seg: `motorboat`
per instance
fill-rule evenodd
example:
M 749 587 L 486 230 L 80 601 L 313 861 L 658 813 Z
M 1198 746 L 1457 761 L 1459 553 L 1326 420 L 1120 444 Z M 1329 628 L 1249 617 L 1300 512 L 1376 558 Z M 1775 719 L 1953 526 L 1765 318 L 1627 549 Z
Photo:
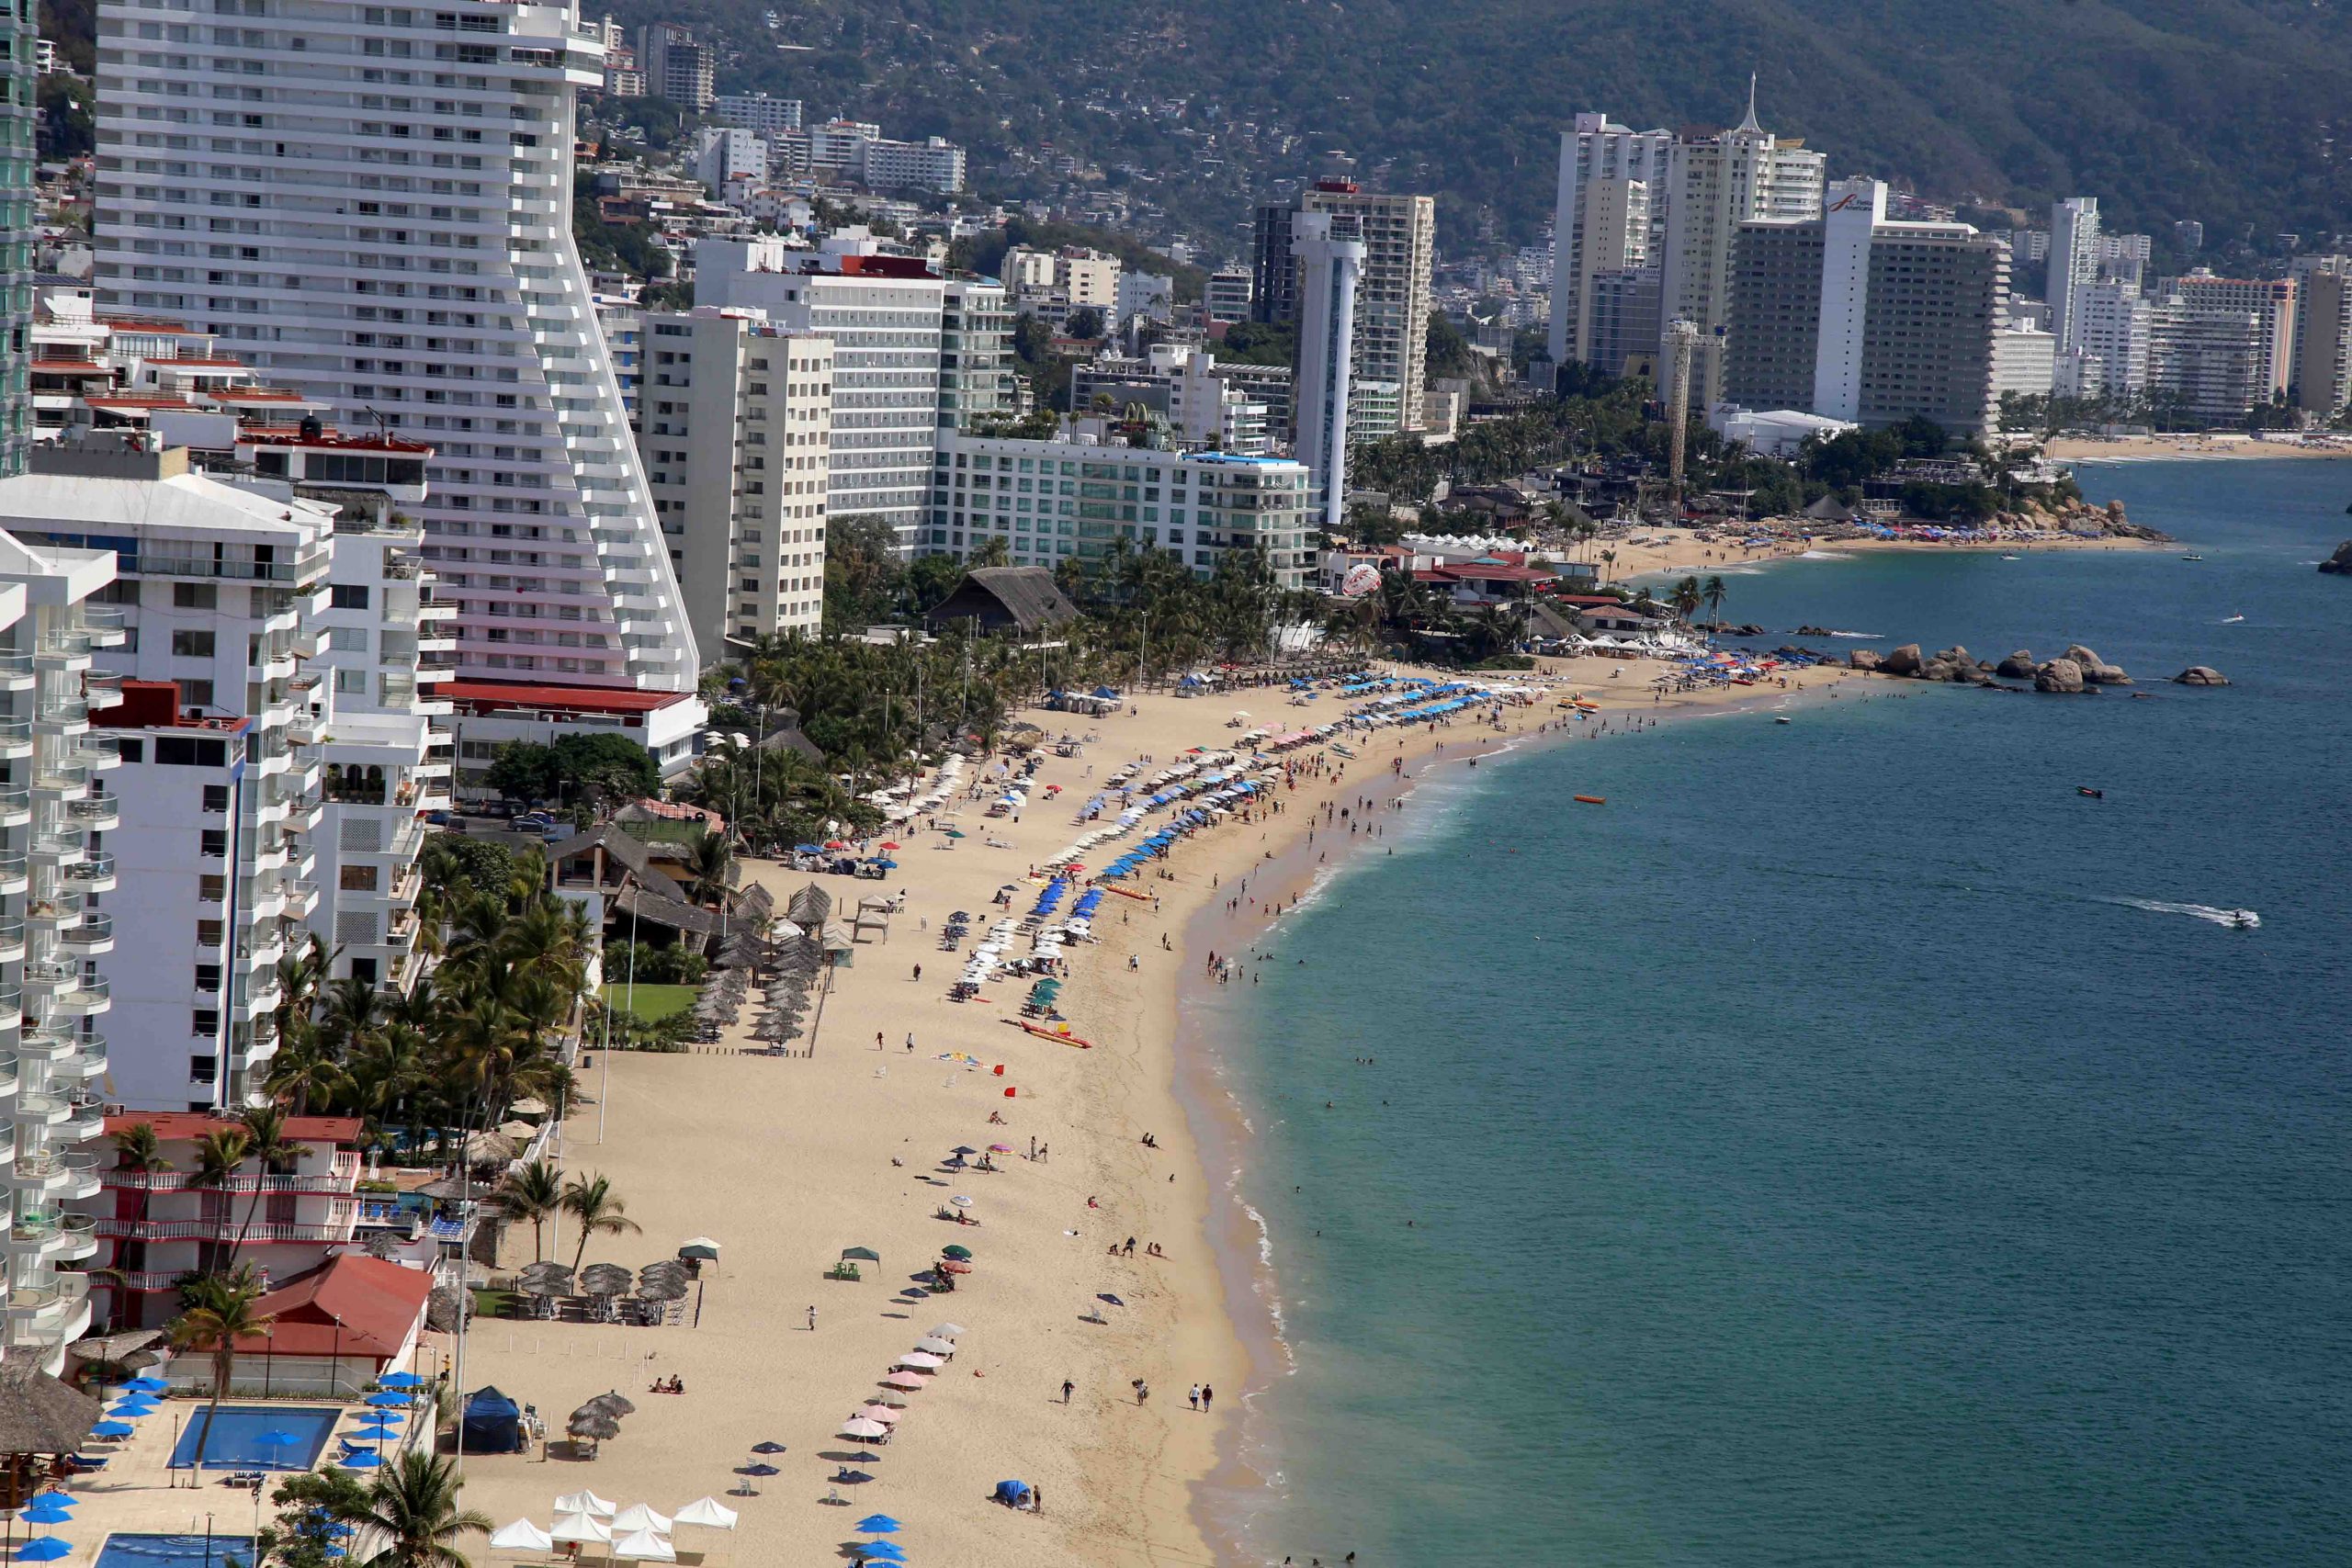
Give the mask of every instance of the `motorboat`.
M 2222 624 L 2238 624 L 2245 621 L 2245 617 L 2243 614 L 2225 617 Z
M 2243 930 L 2257 929 L 2260 924 L 2260 918 L 2256 911 L 2242 908 L 2231 910 L 2229 922 L 2233 929 Z
M 2203 559 L 2201 554 L 2186 554 L 2179 558 L 2184 561 L 2198 562 Z

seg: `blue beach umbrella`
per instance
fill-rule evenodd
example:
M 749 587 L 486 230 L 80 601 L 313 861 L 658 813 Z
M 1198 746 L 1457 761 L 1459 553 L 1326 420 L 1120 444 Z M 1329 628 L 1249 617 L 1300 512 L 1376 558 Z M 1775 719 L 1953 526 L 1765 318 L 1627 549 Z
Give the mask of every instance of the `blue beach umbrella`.
M 93 1435 L 103 1438 L 119 1438 L 131 1435 L 135 1429 L 127 1422 L 110 1419 L 97 1423 L 91 1428 Z
M 43 1562 L 57 1561 L 71 1555 L 74 1549 L 68 1543 L 53 1535 L 34 1540 L 17 1549 L 15 1554 L 15 1561 Z
M 903 1562 L 905 1555 L 902 1550 L 888 1540 L 859 1544 L 853 1549 L 866 1559 L 896 1562 Z
M 421 1386 L 424 1380 L 412 1372 L 399 1371 L 380 1378 L 379 1382 L 385 1389 L 412 1389 Z
M 387 1391 L 367 1396 L 363 1403 L 368 1406 L 380 1408 L 405 1408 L 413 1403 L 410 1397 L 403 1393 Z
M 862 1532 L 884 1535 L 895 1534 L 903 1528 L 900 1522 L 889 1516 L 876 1513 L 859 1521 L 852 1528 Z
M 786 1445 L 772 1440 L 766 1440 L 753 1446 L 751 1451 L 763 1454 L 787 1452 Z

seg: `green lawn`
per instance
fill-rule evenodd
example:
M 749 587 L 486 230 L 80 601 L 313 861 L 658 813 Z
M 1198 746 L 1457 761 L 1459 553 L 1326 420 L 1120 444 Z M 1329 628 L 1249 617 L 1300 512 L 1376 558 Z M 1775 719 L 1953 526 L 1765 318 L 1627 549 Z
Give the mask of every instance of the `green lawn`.
M 691 1005 L 699 989 L 698 986 L 640 983 L 636 986 L 633 1007 L 628 1006 L 628 987 L 624 984 L 605 986 L 603 992 L 607 1002 L 617 1007 L 625 1007 L 644 1022 L 654 1023 L 686 1010 Z

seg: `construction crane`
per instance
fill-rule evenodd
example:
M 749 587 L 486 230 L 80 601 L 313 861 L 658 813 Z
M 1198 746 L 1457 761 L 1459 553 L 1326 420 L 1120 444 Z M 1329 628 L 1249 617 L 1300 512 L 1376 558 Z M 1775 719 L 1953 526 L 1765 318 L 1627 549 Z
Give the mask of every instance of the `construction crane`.
M 1668 522 L 1679 522 L 1683 503 L 1689 404 L 1688 385 L 1700 329 L 1689 320 L 1676 320 L 1668 325 L 1668 339 L 1671 355 L 1671 387 L 1666 410 L 1669 426 Z

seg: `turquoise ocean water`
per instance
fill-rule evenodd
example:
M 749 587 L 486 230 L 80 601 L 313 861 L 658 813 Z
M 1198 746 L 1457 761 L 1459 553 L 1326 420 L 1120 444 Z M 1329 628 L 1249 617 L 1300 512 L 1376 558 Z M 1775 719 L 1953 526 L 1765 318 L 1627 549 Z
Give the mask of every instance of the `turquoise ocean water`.
M 1262 983 L 1197 1005 L 1250 1127 L 1238 1193 L 1263 1216 L 1293 1372 L 1252 1404 L 1246 1451 L 1275 1479 L 1212 1504 L 1265 1560 L 1578 1564 L 2277 1564 L 2346 1561 L 2352 1540 L 2352 1087 L 2345 999 L 2352 971 L 2352 583 L 2312 569 L 2351 529 L 2352 463 L 2086 465 L 2084 484 L 2201 553 L 1820 559 L 1731 578 L 1727 615 L 1787 629 L 1804 622 L 1998 655 L 2086 641 L 2155 696 L 2062 699 L 1899 686 L 1767 716 L 1709 717 L 1430 774 L 1394 857 L 1356 859 L 1272 936 Z M 2221 667 L 2233 688 L 2193 692 L 2161 680 L 2196 661 Z M 2255 931 L 2216 918 L 2240 906 L 2260 911 Z

